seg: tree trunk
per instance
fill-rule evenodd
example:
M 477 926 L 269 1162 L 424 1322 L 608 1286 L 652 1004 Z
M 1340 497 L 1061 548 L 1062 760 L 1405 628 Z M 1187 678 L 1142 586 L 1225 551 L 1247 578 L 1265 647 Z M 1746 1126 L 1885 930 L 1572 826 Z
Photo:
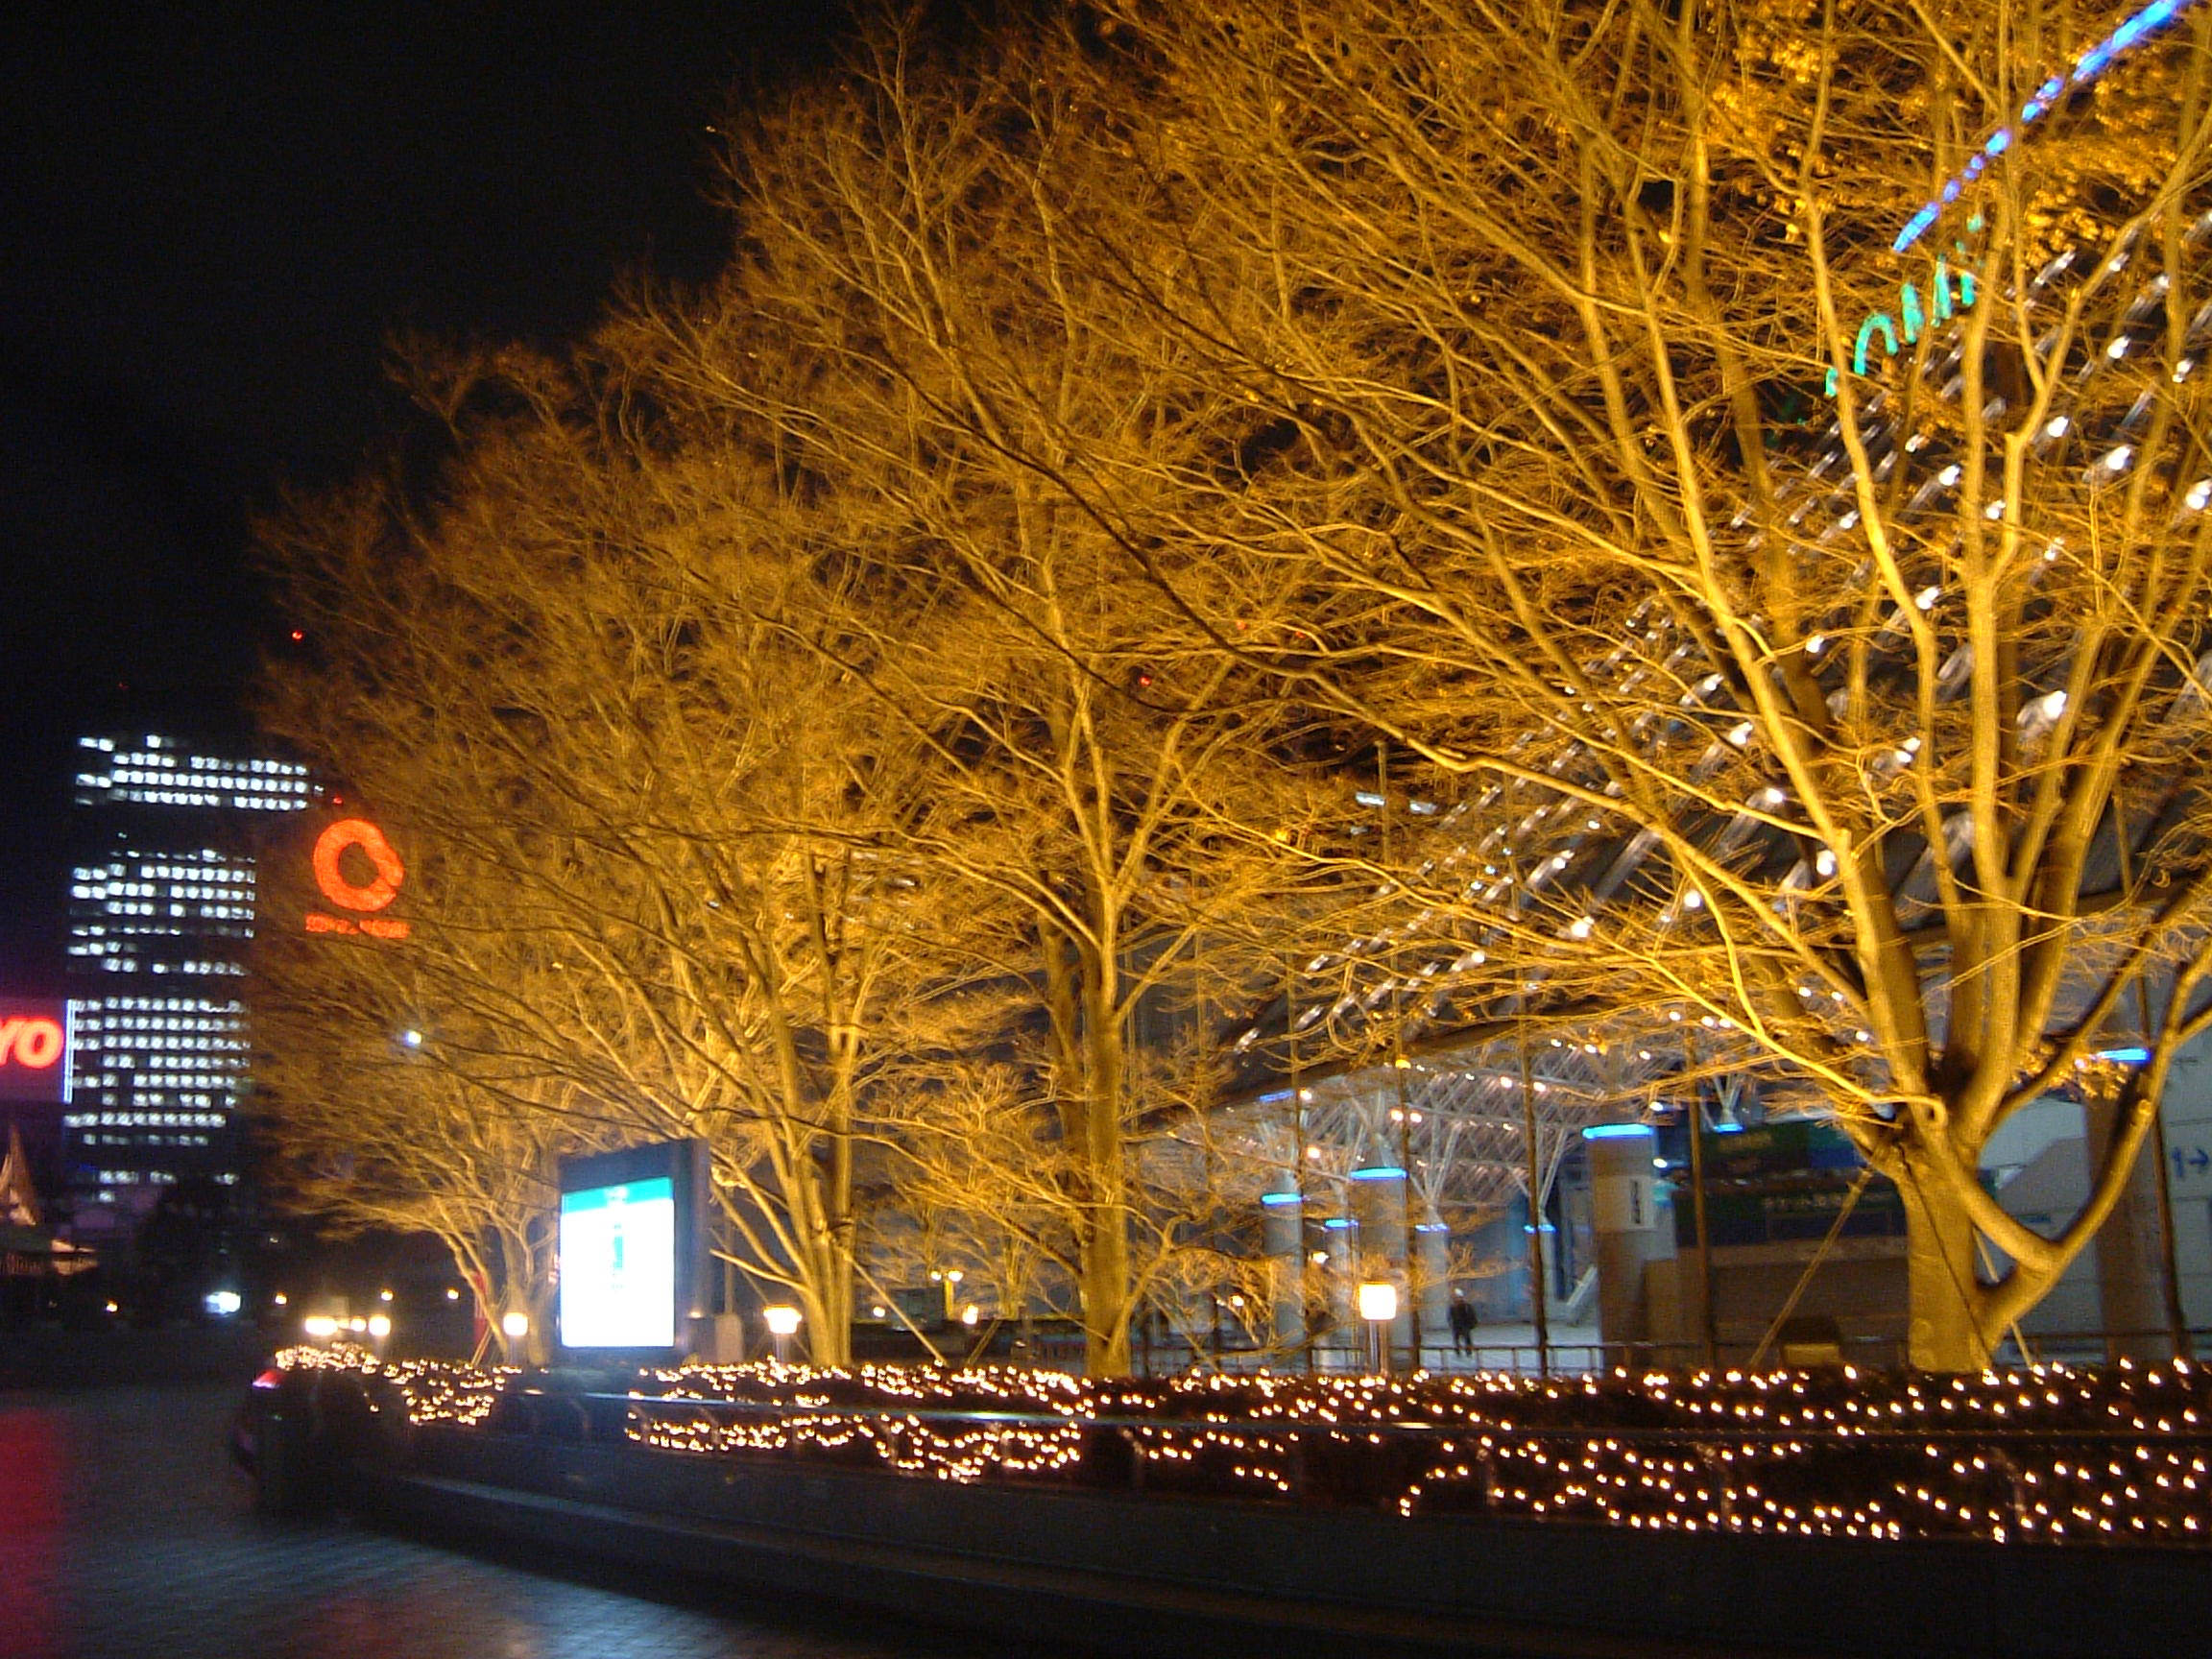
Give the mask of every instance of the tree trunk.
M 1909 1361 L 1915 1368 L 1946 1372 L 1980 1371 L 1989 1363 L 1989 1347 L 1979 1326 L 1980 1295 L 1975 1265 L 1975 1230 L 1964 1209 L 1935 1175 L 1925 1173 L 1906 1186 L 1910 1328 Z
M 843 1368 L 851 1363 L 853 1314 L 853 1264 L 844 1229 L 830 1229 L 816 1244 L 817 1266 L 803 1300 L 808 1304 L 808 1323 L 804 1334 L 806 1354 L 813 1365 Z
M 1122 1056 L 1118 1029 L 1112 1018 L 1111 988 L 1096 958 L 1046 921 L 1039 929 L 1053 1046 L 1053 1071 L 1063 1137 L 1076 1155 L 1075 1187 L 1080 1203 L 1078 1283 L 1087 1376 L 1117 1377 L 1129 1374 L 1129 1243 L 1120 1100 Z
M 1091 1377 L 1124 1377 L 1130 1373 L 1129 1310 L 1128 1307 L 1129 1261 L 1126 1220 L 1120 1204 L 1099 1205 L 1083 1261 L 1083 1312 L 1086 1374 Z
M 1086 1374 L 1093 1377 L 1120 1377 L 1130 1374 L 1130 1261 L 1123 1143 L 1118 1094 L 1101 1087 L 1095 1064 L 1088 1080 L 1081 1119 L 1085 1217 L 1080 1262 Z
M 1086 1151 L 1094 1214 L 1086 1263 L 1086 1355 L 1088 1375 L 1119 1377 L 1129 1374 L 1130 1272 L 1128 1189 L 1122 1117 L 1125 1058 L 1111 952 L 1092 952 L 1085 964 L 1085 1042 L 1087 1083 Z
M 552 1339 L 556 1322 L 555 1289 L 550 1284 L 539 1284 L 533 1287 L 526 1304 L 526 1311 L 530 1320 L 530 1328 L 525 1346 L 528 1365 L 542 1369 L 551 1364 L 554 1355 Z
M 830 1120 L 831 1139 L 828 1159 L 825 1235 L 822 1251 L 822 1321 L 810 1349 L 818 1365 L 842 1368 L 851 1365 L 854 1297 L 855 1219 L 853 1212 L 852 1065 L 857 1038 L 848 1030 L 838 1035 L 838 1070 Z
M 552 1359 L 553 1288 L 538 1272 L 528 1241 L 502 1231 L 498 1238 L 501 1272 L 494 1317 L 498 1342 L 507 1364 L 541 1369 Z M 519 1313 L 528 1321 L 526 1334 L 519 1337 L 511 1337 L 504 1327 L 507 1315 Z
M 2166 1330 L 2164 1269 L 2154 1157 L 2139 1151 L 2094 1244 L 2101 1310 L 2108 1359 L 2157 1362 L 2170 1357 L 2173 1342 Z M 2091 1103 L 2086 1123 L 2090 1170 L 2102 1169 L 2109 1157 L 2126 1098 Z

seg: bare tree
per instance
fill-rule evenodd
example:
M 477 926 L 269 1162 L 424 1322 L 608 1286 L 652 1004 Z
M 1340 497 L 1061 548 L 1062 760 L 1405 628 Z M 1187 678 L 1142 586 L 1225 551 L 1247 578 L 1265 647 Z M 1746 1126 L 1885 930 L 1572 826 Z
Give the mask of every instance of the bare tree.
M 1098 90 L 1067 55 L 1038 57 L 1024 41 L 954 73 L 929 61 L 911 27 L 881 29 L 830 91 L 805 94 L 740 147 L 733 161 L 742 252 L 712 301 L 664 307 L 671 368 L 699 407 L 771 424 L 785 464 L 805 475 L 862 573 L 845 589 L 844 661 L 936 757 L 938 813 L 909 826 L 902 844 L 927 879 L 1017 918 L 1014 935 L 986 948 L 989 969 L 1036 985 L 1043 1003 L 1033 1031 L 1010 1034 L 1018 1049 L 1031 1042 L 1055 1124 L 1054 1153 L 1003 1166 L 1039 1182 L 1038 1209 L 1010 1200 L 1006 1214 L 1056 1214 L 1071 1238 L 1090 1369 L 1110 1375 L 1127 1368 L 1130 1311 L 1149 1268 L 1132 1253 L 1131 1229 L 1149 1214 L 1133 1172 L 1129 1139 L 1163 1100 L 1131 1056 L 1132 1014 L 1201 936 L 1272 879 L 1266 840 L 1219 833 L 1222 816 L 1264 817 L 1282 804 L 1286 775 L 1267 752 L 1271 700 L 1247 665 L 1206 648 L 1160 589 L 1136 581 L 1127 551 L 1155 504 L 1125 494 L 1110 527 L 1059 472 L 1102 473 L 1110 455 L 1144 456 L 1118 474 L 1169 477 L 1200 427 L 1164 400 L 1160 366 L 1125 349 L 1131 303 L 1085 263 L 1091 245 L 1064 225 L 1062 204 L 1108 188 L 1105 155 L 1069 137 L 1096 119 Z M 780 361 L 762 362 L 761 340 L 779 341 Z
M 1714 1064 L 1755 1068 L 1822 1102 L 1908 1197 L 1914 1360 L 1975 1367 L 2097 1232 L 2129 1177 L 2176 1049 L 2200 1030 L 2206 882 L 2182 757 L 2204 741 L 2207 455 L 2204 447 L 2206 44 L 2202 20 L 2115 60 L 2060 13 L 2027 5 L 1789 13 L 1766 7 L 1494 7 L 1358 0 L 1333 8 L 1125 7 L 1119 38 L 1160 103 L 1139 153 L 1168 215 L 1144 239 L 1204 249 L 1210 275 L 1154 282 L 1140 246 L 1118 260 L 1210 397 L 1236 387 L 1252 414 L 1224 436 L 1265 465 L 1184 473 L 1180 526 L 1258 592 L 1299 595 L 1298 636 L 1257 639 L 1221 621 L 1222 647 L 1386 733 L 1465 807 L 1412 885 L 1437 950 L 1482 943 L 1513 974 L 1494 1011 L 1642 1009 L 1701 1027 Z M 2121 1029 L 2151 1050 L 2119 1083 L 2118 1119 L 2081 1212 L 2049 1238 L 2007 1215 L 1977 1176 L 1978 1151 L 2017 1108 L 2073 1081 Z
M 611 1129 L 577 1099 L 574 1085 L 539 1069 L 516 1066 L 503 1042 L 418 958 L 372 936 L 307 933 L 299 924 L 318 899 L 292 871 L 265 868 L 252 1006 L 256 1051 L 253 1109 L 257 1131 L 272 1144 L 277 1189 L 289 1202 L 345 1231 L 371 1228 L 433 1234 L 448 1250 L 483 1321 L 512 1361 L 544 1362 L 549 1357 L 557 1160 L 605 1145 Z M 513 1313 L 529 1321 L 519 1339 L 507 1327 Z
M 849 1355 L 863 1099 L 893 1066 L 948 1042 L 941 937 L 893 842 L 930 822 L 930 751 L 890 724 L 810 628 L 838 610 L 824 597 L 840 577 L 811 556 L 805 526 L 757 455 L 732 442 L 690 448 L 645 418 L 635 361 L 587 347 L 563 363 L 515 354 L 423 374 L 424 396 L 452 421 L 452 457 L 427 510 L 391 489 L 365 489 L 271 532 L 318 652 L 315 667 L 276 683 L 272 724 L 368 796 L 424 851 L 422 911 L 402 950 L 475 1015 L 507 1067 L 559 1086 L 632 1137 L 699 1135 L 710 1142 L 726 1257 L 764 1290 L 800 1301 L 814 1358 L 838 1364 Z
M 1144 1065 L 1131 1022 L 1204 945 L 1363 899 L 1378 919 L 1352 976 L 1364 1014 L 1514 1029 L 1566 1017 L 1697 1029 L 1700 1067 L 1751 1069 L 1830 1110 L 1908 1196 L 1915 1358 L 1973 1366 L 2098 1230 L 2129 1176 L 2176 1048 L 2204 1026 L 2197 803 L 2173 762 L 2203 738 L 2204 483 L 2204 25 L 2051 69 L 2081 45 L 2038 7 L 1898 7 L 1812 19 L 1767 6 L 1484 9 L 1406 0 L 1262 11 L 1201 0 L 1015 36 L 953 63 L 898 19 L 733 148 L 737 255 L 707 292 L 637 301 L 564 363 L 510 355 L 425 389 L 455 426 L 455 458 L 430 499 L 391 492 L 292 539 L 324 666 L 281 696 L 281 727 L 392 805 L 574 992 L 504 1000 L 506 1048 L 655 1131 L 709 1134 L 740 1265 L 804 1298 L 827 1358 L 851 1314 L 858 1148 L 925 1168 L 890 1122 L 946 1102 L 1049 1111 L 1035 1158 L 977 1138 L 967 1169 L 1027 1168 L 998 1209 L 1023 1262 L 1069 1243 L 1093 1369 L 1125 1368 L 1142 1217 L 1164 1280 L 1197 1272 L 1132 1145 L 1198 1098 L 1203 1067 Z M 1979 1149 L 2019 1106 L 2087 1075 L 2113 1085 L 2113 1130 L 2082 1213 L 2048 1238 L 2009 1219 L 1977 1178 Z M 1321 843 L 1308 767 L 1337 783 L 1379 733 L 1451 809 L 1396 849 Z M 981 982 L 1037 987 L 1035 1016 L 998 1025 L 992 1087 L 943 1086 Z M 2120 1075 L 2094 1056 L 2130 1026 L 2151 1058 Z

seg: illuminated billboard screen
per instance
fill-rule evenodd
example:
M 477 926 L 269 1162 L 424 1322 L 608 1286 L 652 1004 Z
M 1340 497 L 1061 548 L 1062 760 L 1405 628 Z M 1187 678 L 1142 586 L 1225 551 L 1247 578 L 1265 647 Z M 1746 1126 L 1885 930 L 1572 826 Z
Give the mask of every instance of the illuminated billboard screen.
M 672 1181 L 665 1177 L 562 1193 L 559 1228 L 561 1332 L 567 1347 L 620 1349 L 674 1347 L 676 1228 Z
M 557 1222 L 559 1347 L 577 1356 L 667 1358 L 688 1350 L 692 1320 L 705 1310 L 692 1305 L 706 1280 L 702 1223 L 707 1152 L 699 1141 L 679 1141 L 562 1162 Z
M 69 1057 L 67 1004 L 62 1001 L 0 999 L 0 1100 L 15 1103 L 60 1104 L 68 1099 Z

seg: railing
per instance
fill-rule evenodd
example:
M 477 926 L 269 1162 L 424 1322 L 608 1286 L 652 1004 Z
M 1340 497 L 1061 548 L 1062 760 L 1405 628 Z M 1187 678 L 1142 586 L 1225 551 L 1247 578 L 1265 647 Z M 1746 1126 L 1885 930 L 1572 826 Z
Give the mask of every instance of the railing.
M 1434 1376 L 1482 1372 L 1564 1376 L 1626 1369 L 1690 1373 L 1708 1368 L 1708 1350 L 1696 1341 L 1611 1343 L 1577 1340 L 1549 1343 L 1479 1341 L 1462 1351 L 1446 1342 L 1422 1344 L 1416 1363 L 1403 1348 L 1392 1352 L 1393 1371 L 1424 1370 Z M 1355 1376 L 1372 1369 L 1365 1346 L 1315 1343 L 1292 1351 L 1194 1347 L 1183 1339 L 1159 1339 L 1132 1351 L 1137 1375 L 1166 1378 L 1195 1371 Z M 2103 1364 L 2126 1353 L 2139 1361 L 2212 1355 L 2212 1326 L 2187 1329 L 2188 1355 L 2176 1355 L 2168 1328 L 2028 1334 L 2023 1344 L 2008 1335 L 1991 1358 L 2000 1368 L 2042 1363 Z M 1846 1334 L 1830 1343 L 1769 1344 L 1761 1364 L 1847 1364 L 1865 1370 L 1897 1370 L 1910 1364 L 1909 1347 L 1902 1337 Z M 1026 1357 L 1035 1364 L 1080 1371 L 1085 1353 L 1079 1335 L 1033 1339 Z M 1719 1370 L 1749 1368 L 1759 1346 L 1752 1340 L 1733 1337 L 1717 1342 L 1709 1362 Z

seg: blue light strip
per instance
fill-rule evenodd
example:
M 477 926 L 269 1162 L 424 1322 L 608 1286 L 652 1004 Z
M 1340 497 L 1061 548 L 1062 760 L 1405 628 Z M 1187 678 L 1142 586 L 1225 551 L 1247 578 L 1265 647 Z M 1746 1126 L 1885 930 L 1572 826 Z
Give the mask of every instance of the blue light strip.
M 1356 1181 L 1374 1181 L 1404 1178 L 1406 1171 L 1398 1166 L 1371 1166 L 1351 1171 L 1349 1179 Z
M 1303 1194 L 1295 1191 L 1263 1193 L 1260 1200 L 1265 1206 L 1284 1206 L 1302 1204 Z
M 1655 1133 L 1650 1126 L 1638 1123 L 1613 1123 L 1588 1126 L 1581 1132 L 1586 1141 L 1620 1139 L 1640 1136 L 1650 1136 Z
M 2176 19 L 2196 0 L 2152 0 L 2124 20 L 2109 36 L 2081 55 L 2069 74 L 2048 78 L 2023 108 L 2014 126 L 1998 129 L 1968 160 L 1964 167 L 1945 182 L 1938 194 L 1908 221 L 1893 243 L 1893 252 L 1904 253 L 1937 222 L 1943 211 L 1982 176 L 1989 164 L 2008 149 L 2022 131 L 2047 113 L 2062 97 L 2090 84 L 2118 59 Z
M 2151 1049 L 2140 1046 L 2129 1046 L 2100 1051 L 2094 1056 L 2097 1060 L 2120 1064 L 2140 1065 L 2147 1063 L 2151 1057 Z

